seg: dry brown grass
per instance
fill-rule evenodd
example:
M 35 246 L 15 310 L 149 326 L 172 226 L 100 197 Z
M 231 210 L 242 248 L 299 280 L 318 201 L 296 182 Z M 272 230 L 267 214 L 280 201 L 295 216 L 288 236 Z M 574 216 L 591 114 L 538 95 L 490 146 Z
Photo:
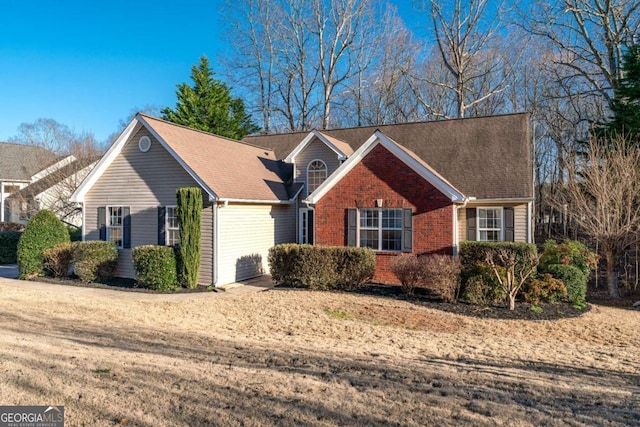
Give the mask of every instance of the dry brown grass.
M 65 404 L 66 426 L 146 425 L 150 426 L 263 425 L 293 426 L 372 425 L 640 425 L 640 348 L 640 312 L 597 306 L 580 318 L 535 322 L 470 318 L 416 305 L 410 302 L 370 296 L 288 290 L 277 290 L 231 298 L 178 302 L 139 302 L 99 297 L 61 295 L 55 292 L 18 289 L 0 285 L 0 400 L 2 404 Z

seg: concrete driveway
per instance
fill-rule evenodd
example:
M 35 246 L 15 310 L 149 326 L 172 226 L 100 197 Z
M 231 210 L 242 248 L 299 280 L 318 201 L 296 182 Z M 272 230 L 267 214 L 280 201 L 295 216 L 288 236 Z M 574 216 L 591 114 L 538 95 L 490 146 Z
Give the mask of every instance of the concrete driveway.
M 16 264 L 1 264 L 0 267 L 0 278 L 8 278 L 13 279 L 18 278 L 19 274 L 18 269 L 18 265 Z

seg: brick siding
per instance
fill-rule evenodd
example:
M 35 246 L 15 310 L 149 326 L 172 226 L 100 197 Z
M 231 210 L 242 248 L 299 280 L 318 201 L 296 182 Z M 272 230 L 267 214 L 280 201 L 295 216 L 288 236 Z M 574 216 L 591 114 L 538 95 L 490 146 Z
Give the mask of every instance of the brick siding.
M 315 216 L 316 244 L 343 246 L 347 245 L 347 208 L 376 208 L 376 199 L 383 199 L 383 208 L 413 208 L 413 253 L 418 254 L 438 253 L 453 254 L 453 204 L 446 196 L 412 170 L 385 148 L 378 145 L 345 176 L 317 203 Z M 376 255 L 376 269 L 374 282 L 398 284 L 398 280 L 390 269 L 391 260 L 400 253 L 379 251 Z

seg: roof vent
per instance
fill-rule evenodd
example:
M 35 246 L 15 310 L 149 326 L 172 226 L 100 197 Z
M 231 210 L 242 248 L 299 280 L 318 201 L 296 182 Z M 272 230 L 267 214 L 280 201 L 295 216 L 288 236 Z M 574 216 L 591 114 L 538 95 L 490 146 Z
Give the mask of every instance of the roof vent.
M 148 152 L 151 146 L 151 141 L 149 137 L 147 136 L 143 136 L 139 139 L 138 146 L 140 151 L 143 152 Z

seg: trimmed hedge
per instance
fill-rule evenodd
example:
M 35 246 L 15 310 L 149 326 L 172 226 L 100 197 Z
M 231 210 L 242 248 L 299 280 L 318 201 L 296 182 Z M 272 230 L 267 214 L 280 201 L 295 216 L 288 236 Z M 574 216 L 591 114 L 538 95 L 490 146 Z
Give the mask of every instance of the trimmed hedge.
M 116 271 L 118 256 L 118 251 L 114 242 L 98 241 L 86 241 L 84 242 L 77 242 L 73 255 L 74 263 L 74 272 L 83 282 L 92 282 L 101 279 L 108 279 L 113 277 Z
M 20 231 L 6 230 L 8 231 L 0 231 L 0 264 L 4 263 L 8 263 L 12 264 L 17 262 L 17 251 L 18 245 L 22 232 Z
M 73 260 L 74 251 L 77 245 L 77 242 L 66 242 L 57 245 L 44 251 L 42 255 L 45 274 L 55 277 L 63 277 L 68 275 L 69 269 L 72 264 Z
M 522 242 L 491 242 L 465 241 L 460 243 L 459 257 L 463 270 L 473 269 L 479 263 L 485 264 L 488 252 L 504 249 L 514 252 L 521 258 L 526 258 L 527 253 L 534 253 L 537 257 L 537 249 L 535 245 Z
M 372 278 L 375 272 L 375 255 L 371 249 L 367 248 L 343 247 L 329 247 L 293 244 L 281 244 L 270 248 L 268 259 L 272 280 L 277 284 L 321 290 L 337 289 L 346 290 L 353 290 Z
M 567 300 L 575 306 L 581 308 L 585 306 L 586 302 L 587 283 L 588 279 L 587 278 L 580 269 L 571 265 L 557 264 L 552 264 L 547 267 L 547 272 L 551 274 L 553 277 L 562 281 L 566 287 L 567 293 Z
M 44 250 L 51 248 L 60 243 L 69 242 L 69 234 L 65 225 L 58 219 L 54 213 L 48 210 L 41 210 L 34 215 L 29 222 L 25 230 L 20 239 L 18 246 L 17 259 L 19 266 L 20 279 L 26 279 L 42 275 L 44 273 L 43 269 L 42 254 Z
M 174 248 L 166 246 L 148 245 L 143 246 L 139 246 L 133 249 L 133 257 L 136 279 L 140 284 L 146 287 L 157 290 L 172 290 L 178 288 L 176 262 L 176 256 Z
M 502 301 L 507 297 L 495 275 L 494 271 L 486 265 L 487 255 L 490 252 L 505 249 L 511 252 L 515 252 L 519 259 L 527 259 L 529 254 L 533 254 L 537 257 L 537 249 L 535 245 L 522 242 L 491 242 L 465 241 L 460 243 L 459 257 L 462 268 L 461 280 L 462 298 L 470 303 L 483 305 Z
M 506 299 L 506 295 L 501 286 L 492 268 L 482 263 L 477 263 L 473 268 L 464 269 L 461 274 L 461 298 L 469 303 L 479 305 L 485 305 L 497 303 Z

